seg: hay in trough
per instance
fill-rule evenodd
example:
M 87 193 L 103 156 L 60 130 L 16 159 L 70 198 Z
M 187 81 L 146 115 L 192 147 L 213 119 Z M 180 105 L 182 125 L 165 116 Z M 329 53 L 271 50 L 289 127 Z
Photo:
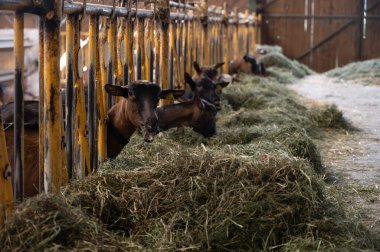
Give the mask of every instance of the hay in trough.
M 354 62 L 342 67 L 331 70 L 326 73 L 328 77 L 335 77 L 340 78 L 346 80 L 352 80 L 366 78 L 379 78 L 380 76 L 380 59 L 372 59 L 374 60 L 370 60 L 359 62 Z
M 63 197 L 36 198 L 23 205 L 0 233 L 0 241 L 8 242 L 5 250 L 27 250 L 34 247 L 49 250 L 80 250 L 88 246 L 89 250 L 113 251 L 118 249 L 136 251 L 166 250 L 219 251 L 266 251 L 270 250 L 293 251 L 298 249 L 327 251 L 332 250 L 380 249 L 379 244 L 369 232 L 341 208 L 335 197 L 326 191 L 319 151 L 313 139 L 323 136 L 324 128 L 344 128 L 343 118 L 336 108 L 309 109 L 298 100 L 295 94 L 283 85 L 278 85 L 277 79 L 241 75 L 241 82 L 232 84 L 224 90 L 223 110 L 218 116 L 218 135 L 208 140 L 188 129 L 175 129 L 162 133 L 150 144 L 142 143 L 140 136 L 135 136 L 118 157 L 103 164 L 98 174 L 73 183 L 63 190 Z M 68 236 L 64 243 L 55 237 Z M 20 244 L 24 238 L 27 242 L 27 248 Z
M 84 214 L 82 210 L 71 206 L 60 196 L 49 196 L 40 196 L 28 200 L 20 206 L 12 218 L 7 221 L 4 228 L 0 231 L 0 251 L 68 251 L 77 250 L 96 251 L 100 250 L 105 251 L 125 250 L 129 249 L 132 250 L 140 248 L 131 242 L 108 231 L 104 227 L 104 225 L 94 218 Z
M 313 71 L 304 65 L 295 60 L 291 60 L 281 53 L 277 52 L 273 52 L 262 56 L 260 59 L 269 69 L 270 71 L 270 67 L 276 67 L 276 71 L 272 71 L 275 73 L 279 71 L 279 69 L 283 69 L 289 71 L 296 78 L 302 78 L 315 72 L 313 72 Z

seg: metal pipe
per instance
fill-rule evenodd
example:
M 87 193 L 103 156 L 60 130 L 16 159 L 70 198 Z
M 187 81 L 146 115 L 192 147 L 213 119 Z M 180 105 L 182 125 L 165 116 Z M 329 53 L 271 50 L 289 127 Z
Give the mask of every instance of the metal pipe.
M 73 176 L 77 179 L 80 179 L 84 177 L 86 173 L 91 174 L 91 169 L 88 139 L 88 134 L 86 122 L 86 118 L 85 99 L 83 83 L 82 77 L 79 74 L 78 64 L 79 56 L 79 52 L 80 30 L 80 26 L 77 15 L 70 15 L 68 21 L 69 21 L 71 17 L 73 25 L 74 30 L 73 43 L 73 70 L 75 93 L 75 124 L 76 142 L 75 156 L 76 158 L 75 167 Z
M 96 79 L 95 83 L 98 115 L 98 119 L 97 123 L 98 127 L 97 130 L 98 144 L 97 142 L 98 150 L 98 162 L 101 163 L 105 161 L 106 157 L 107 147 L 106 142 L 107 144 L 106 137 L 106 110 L 103 101 L 103 97 L 104 87 L 106 84 L 106 79 L 103 79 L 102 68 L 105 65 L 101 66 L 101 54 L 102 50 L 98 50 L 103 46 L 101 46 L 102 42 L 100 38 L 99 26 L 99 22 L 100 18 L 97 16 L 91 16 L 91 19 L 95 19 L 91 22 L 95 23 L 95 28 L 94 32 L 95 40 L 95 52 L 96 50 L 95 59 L 95 67 Z
M 13 181 L 14 193 L 14 198 L 16 202 L 22 202 L 24 195 L 24 123 L 24 105 L 23 92 L 24 70 L 24 14 L 16 12 L 14 20 L 14 44 L 15 66 L 15 83 L 14 94 L 15 98 L 14 107 L 14 167 Z
M 161 75 L 160 84 L 161 88 L 166 89 L 168 88 L 169 80 L 169 71 L 168 67 L 169 63 L 169 31 L 170 17 L 170 13 L 169 0 L 163 0 L 159 2 L 161 2 L 161 6 L 159 6 L 159 13 L 161 13 L 160 18 L 160 35 L 161 39 L 160 52 L 160 57 Z M 165 100 L 166 101 L 161 100 L 161 105 L 169 104 L 170 102 L 171 101 Z
M 73 60 L 74 36 L 74 28 L 75 24 L 73 21 L 74 17 L 70 15 L 67 20 L 66 25 L 66 62 L 67 60 L 66 67 L 66 99 L 65 103 L 66 109 L 66 148 L 67 168 L 69 179 L 72 179 L 73 175 L 73 147 L 74 143 L 73 138 L 73 109 L 74 111 L 73 104 L 74 83 Z
M 39 192 L 42 192 L 44 189 L 44 178 L 43 180 L 44 172 L 44 145 L 45 135 L 44 112 L 44 28 L 44 17 L 40 17 L 39 28 Z
M 97 155 L 97 145 L 96 132 L 97 134 L 96 125 L 97 121 L 96 114 L 97 116 L 96 109 L 95 97 L 96 81 L 96 63 L 95 61 L 98 50 L 96 32 L 98 25 L 97 19 L 92 16 L 91 15 L 89 25 L 89 43 L 88 50 L 89 64 L 90 62 L 89 69 L 88 98 L 88 108 L 87 117 L 88 133 L 90 156 L 90 166 L 92 171 L 97 170 L 97 164 L 98 160 Z
M 45 62 L 49 62 L 49 64 L 44 64 L 44 75 L 45 91 L 44 95 L 45 99 L 44 115 L 45 121 L 45 141 L 44 152 L 45 156 L 44 171 L 45 192 L 47 193 L 58 192 L 61 182 L 60 171 L 61 173 L 62 160 L 60 146 L 61 148 L 61 116 L 60 112 L 61 108 L 60 99 L 57 98 L 60 96 L 60 89 L 59 85 L 60 81 L 59 58 L 59 47 L 60 43 L 59 39 L 61 14 L 60 7 L 60 0 L 54 0 L 54 11 L 51 11 L 46 17 L 44 28 L 44 39 L 45 43 L 44 52 Z

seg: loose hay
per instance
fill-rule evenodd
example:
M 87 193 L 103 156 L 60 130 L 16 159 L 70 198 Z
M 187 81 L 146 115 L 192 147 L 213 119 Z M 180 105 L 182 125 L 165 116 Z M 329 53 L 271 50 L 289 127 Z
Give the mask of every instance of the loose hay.
M 357 62 L 351 63 L 343 67 L 334 69 L 327 72 L 327 76 L 340 78 L 346 80 L 353 80 L 365 78 L 372 78 L 376 77 L 376 78 L 380 77 L 380 59 L 372 59 L 374 60 L 370 60 L 359 62 Z
M 319 173 L 323 172 L 319 151 L 312 138 L 323 137 L 323 128 L 349 130 L 347 123 L 335 106 L 309 109 L 297 99 L 295 94 L 273 78 L 250 77 L 241 75 L 241 82 L 230 85 L 224 92 L 223 109 L 218 121 L 218 136 L 206 139 L 188 129 L 173 130 L 160 134 L 152 144 L 141 143 L 140 137 L 134 137 L 119 157 L 103 164 L 99 174 L 73 183 L 64 190 L 63 197 L 45 197 L 34 199 L 21 206 L 14 218 L 10 219 L 0 234 L 0 242 L 6 244 L 3 250 L 28 250 L 32 249 L 63 250 L 102 250 L 106 251 L 123 250 L 178 250 L 249 251 L 272 250 L 293 251 L 298 250 L 379 249 L 379 243 L 367 230 L 352 219 L 348 219 L 335 197 L 326 193 L 325 183 Z

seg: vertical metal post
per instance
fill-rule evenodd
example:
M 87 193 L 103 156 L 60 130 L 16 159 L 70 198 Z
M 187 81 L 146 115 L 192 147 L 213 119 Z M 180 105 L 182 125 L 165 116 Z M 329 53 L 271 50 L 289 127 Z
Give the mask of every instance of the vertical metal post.
M 206 0 L 202 0 L 201 5 L 202 14 L 201 18 L 202 30 L 202 42 L 201 64 L 204 65 L 209 65 L 210 63 L 210 52 L 209 33 L 208 29 L 209 24 L 208 15 L 208 1 Z
M 144 41 L 144 19 L 142 18 L 138 18 L 137 21 L 137 79 L 141 80 L 141 79 L 145 78 L 145 60 Z
M 66 148 L 67 168 L 69 179 L 72 179 L 73 169 L 73 143 L 74 145 L 73 136 L 73 100 L 74 84 L 73 61 L 73 54 L 74 32 L 74 28 L 75 24 L 73 21 L 73 16 L 69 16 L 66 25 L 66 59 L 67 61 L 66 70 L 67 68 L 66 75 L 67 82 L 66 87 L 66 100 L 65 104 L 66 108 L 66 141 L 67 145 Z
M 59 63 L 59 48 L 60 43 L 59 39 L 61 12 L 61 0 L 55 0 L 50 2 L 49 2 L 51 9 L 46 15 L 46 18 L 44 28 L 44 39 L 45 43 L 44 50 L 44 61 L 49 63 L 44 65 L 44 75 L 45 91 L 44 96 L 45 102 L 44 106 L 45 130 L 45 141 L 44 152 L 45 156 L 44 171 L 44 188 L 46 193 L 58 192 L 61 181 L 60 177 L 61 173 L 62 159 L 61 154 L 61 131 L 62 121 L 61 116 L 60 91 L 59 82 L 60 78 Z
M 252 21 L 251 28 L 250 26 L 251 35 L 251 39 L 250 43 L 251 47 L 250 46 L 250 51 L 253 52 L 256 50 L 256 30 L 257 28 L 255 22 L 255 14 L 254 11 L 251 15 Z
M 15 66 L 15 81 L 14 94 L 15 96 L 14 117 L 14 173 L 13 179 L 14 185 L 14 198 L 16 202 L 22 202 L 24 195 L 24 176 L 23 178 L 24 170 L 23 172 L 24 166 L 24 108 L 23 91 L 24 69 L 24 14 L 16 12 L 14 20 L 14 44 Z
M 155 60 L 154 51 L 155 40 L 154 31 L 155 24 L 153 23 L 155 22 L 154 19 L 150 19 L 152 20 L 149 20 L 149 79 L 152 83 L 154 80 L 154 64 Z
M 77 142 L 75 151 L 76 161 L 73 177 L 77 179 L 83 178 L 87 171 L 87 174 L 91 174 L 90 157 L 86 121 L 85 97 L 83 84 L 82 77 L 79 76 L 78 66 L 79 50 L 80 46 L 79 45 L 80 38 L 78 16 L 69 16 L 68 21 L 73 23 L 74 31 L 73 40 L 73 71 L 75 91 L 75 130 L 76 136 L 75 138 Z
M 151 52 L 149 49 L 151 46 L 152 45 L 151 34 L 150 35 L 153 25 L 153 20 L 151 19 L 146 19 L 146 29 L 142 32 L 146 33 L 144 34 L 143 45 L 143 54 L 144 60 L 143 60 L 144 78 L 145 80 L 149 80 L 151 79 L 150 62 Z
M 160 29 L 161 25 L 160 19 L 159 21 L 156 17 L 155 22 L 155 36 L 154 42 L 155 54 L 154 59 L 155 57 L 155 78 L 154 76 L 155 83 L 159 84 L 161 80 L 161 74 L 160 76 L 161 70 L 160 64 L 161 56 L 160 58 L 161 39 L 161 33 Z
M 236 8 L 234 9 L 235 19 L 235 30 L 233 35 L 233 39 L 234 55 L 240 57 L 239 39 L 239 18 L 238 9 Z
M 90 166 L 93 171 L 97 169 L 97 164 L 98 160 L 97 155 L 97 145 L 98 143 L 96 135 L 97 131 L 96 127 L 97 121 L 97 112 L 95 95 L 96 93 L 96 55 L 98 54 L 97 31 L 99 25 L 98 21 L 99 20 L 92 16 L 91 15 L 89 25 L 89 39 L 88 54 L 90 64 L 89 67 L 89 72 L 88 95 L 88 112 L 87 116 L 88 134 L 89 141 L 90 159 Z
M 119 21 L 117 35 L 117 51 L 116 49 L 117 56 L 116 54 L 117 62 L 117 83 L 118 85 L 122 85 L 124 77 L 124 67 L 122 59 L 123 59 L 124 55 L 122 55 L 122 50 L 125 31 L 125 21 L 126 20 L 122 19 L 120 20 Z M 126 49 L 124 46 L 124 51 L 125 53 Z
M 107 21 L 103 22 L 100 29 L 99 40 L 99 54 L 100 70 L 101 82 L 102 88 L 98 89 L 98 93 L 100 89 L 103 100 L 102 99 L 103 109 L 105 111 L 107 111 L 107 100 L 106 98 L 107 96 L 103 89 L 106 84 L 108 79 L 105 58 L 105 53 L 107 49 L 106 46 L 108 26 L 108 22 Z
M 133 57 L 133 42 L 134 24 L 132 20 L 134 18 L 130 15 L 127 21 L 126 30 L 124 39 L 127 46 L 126 48 L 127 52 L 127 57 L 126 61 L 128 65 L 128 82 L 135 80 L 134 66 Z
M 104 87 L 106 84 L 106 74 L 104 62 L 104 43 L 100 37 L 99 26 L 99 22 L 100 18 L 97 16 L 91 16 L 91 19 L 95 19 L 92 22 L 96 24 L 94 34 L 95 32 L 95 63 L 96 83 L 95 81 L 96 91 L 97 106 L 98 116 L 98 144 L 97 142 L 98 148 L 98 162 L 100 163 L 106 160 L 106 150 L 107 146 L 106 135 L 106 122 L 105 124 L 106 117 L 106 113 L 107 113 L 104 102 L 104 97 L 103 93 L 104 91 Z M 126 48 L 124 44 L 124 56 L 126 52 Z M 103 52 L 103 65 L 101 62 L 102 54 Z
M 169 71 L 168 67 L 169 59 L 169 33 L 170 13 L 169 0 L 161 0 L 160 3 L 159 9 L 159 13 L 161 13 L 160 18 L 160 38 L 161 36 L 160 43 L 161 43 L 160 48 L 160 58 L 161 74 L 160 85 L 163 89 L 167 89 L 168 88 L 169 80 Z M 161 105 L 169 104 L 170 102 L 171 101 L 165 100 L 166 101 L 161 100 Z
M 245 18 L 246 20 L 244 36 L 245 48 L 246 53 L 249 53 L 250 52 L 249 47 L 249 36 L 250 38 L 249 33 L 250 35 L 249 28 L 249 15 L 248 8 L 245 12 Z
M 229 63 L 228 65 L 229 59 L 229 25 L 228 8 L 228 4 L 226 3 L 224 3 L 224 7 L 223 20 L 222 24 L 223 26 L 223 44 L 224 46 L 223 59 L 225 63 L 223 66 L 223 71 L 224 73 L 228 73 L 229 69 Z
M 108 44 L 108 57 L 109 55 L 108 67 L 107 80 L 108 84 L 110 84 L 114 83 L 114 79 L 117 75 L 116 57 L 116 46 L 115 42 L 116 32 L 116 15 L 115 17 L 111 17 L 107 20 L 108 24 L 107 26 L 108 28 L 108 34 L 107 38 Z M 112 96 L 108 94 L 107 104 L 107 108 L 110 108 L 112 105 Z
M 40 17 L 39 28 L 39 192 L 42 192 L 44 189 L 44 149 L 45 135 L 44 128 L 45 130 L 44 117 L 44 89 L 45 91 L 44 84 L 44 17 Z
M 12 192 L 11 173 L 11 168 L 9 163 L 7 150 L 5 136 L 4 129 L 0 115 L 0 176 L 0 229 L 4 225 L 5 219 L 11 215 L 13 208 L 13 196 Z

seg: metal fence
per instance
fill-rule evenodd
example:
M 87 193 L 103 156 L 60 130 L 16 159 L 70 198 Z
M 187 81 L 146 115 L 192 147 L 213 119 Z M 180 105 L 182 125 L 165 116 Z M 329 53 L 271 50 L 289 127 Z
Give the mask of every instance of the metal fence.
M 218 62 L 226 62 L 222 72 L 228 72 L 228 61 L 243 54 L 254 50 L 259 31 L 256 17 L 247 13 L 229 12 L 226 5 L 221 7 L 208 6 L 207 1 L 202 1 L 198 4 L 190 4 L 186 1 L 172 2 L 168 0 L 146 1 L 144 9 L 139 9 L 129 1 L 114 2 L 113 6 L 55 0 L 0 0 L 0 10 L 14 11 L 15 94 L 14 139 L 14 157 L 8 157 L 3 124 L 0 122 L 0 226 L 12 212 L 13 205 L 24 200 L 24 110 L 23 91 L 24 55 L 23 36 L 24 12 L 40 16 L 39 37 L 39 77 L 39 156 L 39 171 L 40 175 L 39 192 L 55 193 L 72 179 L 80 179 L 95 172 L 98 166 L 106 157 L 106 117 L 108 109 L 114 101 L 105 94 L 104 87 L 106 83 L 121 85 L 139 79 L 149 80 L 158 84 L 163 88 L 184 88 L 183 76 L 185 71 L 192 73 L 192 62 L 196 61 L 203 65 L 208 65 Z M 65 22 L 66 28 L 65 35 L 66 67 L 63 75 L 65 80 L 65 96 L 61 95 L 60 81 L 61 77 L 59 58 L 61 54 L 60 35 L 60 25 Z M 88 71 L 83 73 L 81 63 L 81 55 L 87 55 L 86 59 Z M 87 36 L 87 46 L 81 48 L 80 37 L 84 32 Z M 88 31 L 80 31 L 81 23 L 89 19 Z M 10 167 L 9 158 L 14 158 L 14 167 Z M 89 96 L 85 99 L 85 85 Z M 167 100 L 161 103 L 166 104 L 173 101 Z M 86 54 L 81 52 L 86 49 Z

